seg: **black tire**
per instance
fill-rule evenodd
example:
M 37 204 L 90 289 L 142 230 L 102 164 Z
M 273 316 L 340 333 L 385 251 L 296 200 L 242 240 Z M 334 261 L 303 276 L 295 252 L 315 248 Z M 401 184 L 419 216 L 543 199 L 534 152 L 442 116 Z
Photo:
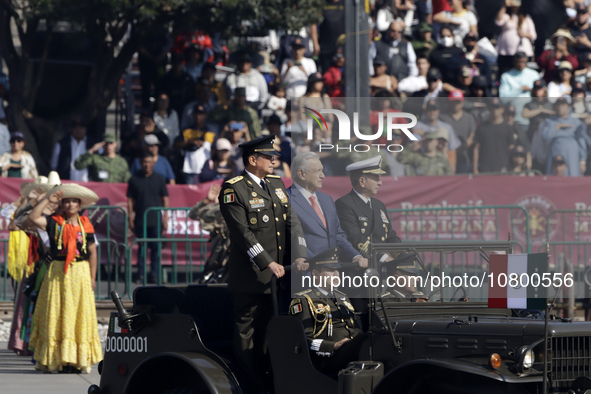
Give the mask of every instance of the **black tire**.
M 203 392 L 204 391 L 199 391 L 195 389 L 189 388 L 179 388 L 175 389 L 168 390 L 163 394 L 209 394 L 209 391 Z

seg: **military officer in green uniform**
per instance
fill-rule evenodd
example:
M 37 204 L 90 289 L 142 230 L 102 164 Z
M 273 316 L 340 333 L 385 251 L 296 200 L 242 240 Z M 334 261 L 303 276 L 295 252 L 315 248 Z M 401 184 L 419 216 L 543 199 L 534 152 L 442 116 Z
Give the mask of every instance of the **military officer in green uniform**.
M 349 193 L 335 201 L 340 223 L 347 234 L 348 241 L 366 258 L 370 242 L 377 243 L 398 243 L 402 242 L 393 228 L 384 203 L 374 197 L 377 193 L 382 184 L 380 176 L 386 172 L 381 169 L 382 161 L 381 155 L 351 164 L 345 168 L 349 173 L 353 188 Z M 377 256 L 380 261 L 390 261 L 394 259 L 388 254 Z
M 112 134 L 105 134 L 102 142 L 96 144 L 84 154 L 77 159 L 74 165 L 76 169 L 80 170 L 89 168 L 89 180 L 97 182 L 122 183 L 127 183 L 131 177 L 128 165 L 128 162 L 116 153 L 117 145 L 116 135 Z M 101 147 L 105 149 L 103 156 L 97 153 Z
M 442 127 L 435 131 L 425 133 L 422 137 L 422 144 L 418 142 L 412 142 L 403 148 L 405 149 L 397 155 L 397 159 L 400 163 L 412 165 L 415 175 L 436 176 L 452 174 L 452 169 L 448 157 L 440 150 L 440 146 L 445 145 L 449 139 L 449 134 L 448 130 Z M 423 151 L 419 152 L 422 147 Z
M 262 132 L 258 115 L 256 110 L 255 110 L 248 105 L 246 99 L 246 89 L 243 87 L 239 87 L 235 89 L 233 101 L 228 105 L 219 105 L 212 109 L 208 116 L 208 121 L 212 121 L 221 125 L 222 127 L 230 122 L 244 122 L 248 126 L 248 130 L 251 140 L 260 137 Z
M 272 275 L 281 278 L 285 273 L 283 265 L 284 257 L 295 264 L 298 270 L 307 269 L 305 243 L 299 220 L 292 210 L 285 187 L 279 176 L 272 175 L 275 158 L 280 155 L 273 147 L 274 136 L 270 135 L 241 144 L 245 169 L 241 175 L 225 181 L 219 195 L 220 208 L 229 230 L 231 242 L 230 251 L 228 289 L 234 293 L 235 343 L 236 356 L 244 367 L 254 376 L 260 378 L 265 368 L 264 343 L 266 327 L 272 315 L 271 284 Z M 291 256 L 285 254 L 287 250 L 291 250 Z
M 332 288 L 332 278 L 339 276 L 341 267 L 338 261 L 339 248 L 330 248 L 307 260 L 311 270 L 311 288 L 295 294 L 289 308 L 289 314 L 300 319 L 304 327 L 312 360 L 317 369 L 327 374 L 334 374 L 347 366 L 349 362 L 357 360 L 359 356 L 359 351 L 364 337 L 359 322 L 355 316 L 355 310 L 348 297 L 342 292 Z

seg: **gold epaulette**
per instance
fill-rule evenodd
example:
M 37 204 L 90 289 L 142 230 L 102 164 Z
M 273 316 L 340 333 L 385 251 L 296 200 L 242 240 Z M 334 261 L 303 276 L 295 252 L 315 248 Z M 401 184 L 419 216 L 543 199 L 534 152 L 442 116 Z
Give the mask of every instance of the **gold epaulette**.
M 276 178 L 281 179 L 281 177 L 277 175 L 270 174 L 265 177 L 270 178 Z
M 233 184 L 243 179 L 243 176 L 237 176 L 233 178 L 226 181 L 225 183 L 232 184 Z
M 306 289 L 308 290 L 305 290 L 301 292 L 296 293 L 293 295 L 299 296 L 303 296 L 307 293 L 312 292 L 312 290 L 310 289 Z

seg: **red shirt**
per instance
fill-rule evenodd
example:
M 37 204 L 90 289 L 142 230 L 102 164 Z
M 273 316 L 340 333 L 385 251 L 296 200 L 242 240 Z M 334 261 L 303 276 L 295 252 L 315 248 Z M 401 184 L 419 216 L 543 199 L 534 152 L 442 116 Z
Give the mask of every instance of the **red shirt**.
M 443 11 L 447 11 L 452 12 L 453 10 L 451 6 L 448 1 L 449 0 L 432 0 L 432 6 L 433 12 L 432 10 L 432 15 L 436 15 L 438 13 Z
M 579 66 L 579 62 L 576 56 L 570 53 L 562 58 L 558 59 L 553 49 L 550 49 L 545 51 L 538 57 L 537 62 L 541 69 L 545 70 L 544 78 L 547 83 L 551 82 L 555 79 L 558 66 L 562 61 L 569 61 L 573 67 L 573 70 L 577 70 Z
M 335 66 L 329 68 L 325 74 L 323 75 L 323 79 L 324 83 L 327 88 L 327 92 L 330 97 L 344 97 L 344 93 L 342 83 L 341 81 L 342 73 L 339 67 L 333 67 Z

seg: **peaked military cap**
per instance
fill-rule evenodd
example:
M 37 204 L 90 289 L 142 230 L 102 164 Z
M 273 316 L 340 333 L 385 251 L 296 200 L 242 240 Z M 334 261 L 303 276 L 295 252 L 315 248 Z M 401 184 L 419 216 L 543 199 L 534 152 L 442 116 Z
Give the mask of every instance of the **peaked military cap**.
M 413 253 L 408 253 L 404 252 L 395 257 L 395 259 L 387 263 L 387 265 L 399 270 L 405 273 L 410 274 L 419 275 L 419 270 L 416 265 L 416 255 Z
M 248 142 L 244 143 L 238 146 L 243 150 L 244 154 L 249 154 L 259 153 L 271 156 L 280 156 L 280 153 L 276 151 L 273 145 L 274 144 L 275 136 L 273 135 L 269 135 L 267 136 L 262 136 Z
M 385 174 L 386 172 L 381 169 L 382 157 L 383 156 L 379 155 L 378 156 L 351 164 L 346 167 L 346 170 L 352 173 L 367 174 Z
M 340 248 L 336 247 L 337 248 L 330 248 L 321 252 L 312 258 L 306 260 L 310 265 L 310 270 L 315 269 L 340 269 L 342 268 L 338 262 L 338 257 L 340 253 Z

